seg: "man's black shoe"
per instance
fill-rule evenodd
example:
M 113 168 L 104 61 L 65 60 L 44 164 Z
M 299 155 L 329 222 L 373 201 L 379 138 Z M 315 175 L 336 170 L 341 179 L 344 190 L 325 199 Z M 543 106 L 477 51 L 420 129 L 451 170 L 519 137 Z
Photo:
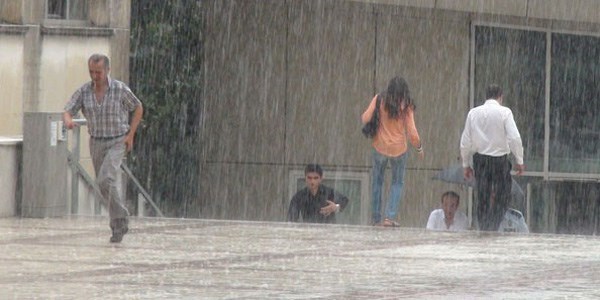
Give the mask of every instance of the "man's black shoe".
M 110 239 L 111 244 L 112 243 L 119 243 L 122 241 L 123 237 L 128 231 L 128 220 L 126 219 L 119 219 L 114 223 L 116 223 L 114 228 L 112 228 L 112 235 Z
M 124 228 L 120 230 L 113 230 L 113 234 L 110 239 L 110 242 L 113 243 L 120 243 L 122 240 L 124 235 L 127 233 L 128 229 L 126 226 L 125 228 Z

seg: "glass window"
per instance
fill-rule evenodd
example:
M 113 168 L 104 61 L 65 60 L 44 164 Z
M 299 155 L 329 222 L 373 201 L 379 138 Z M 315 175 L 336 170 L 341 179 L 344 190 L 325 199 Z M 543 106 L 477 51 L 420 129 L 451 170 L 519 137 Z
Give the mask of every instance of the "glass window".
M 482 104 L 485 100 L 485 91 L 488 85 L 494 83 L 498 84 L 503 88 L 504 96 L 504 105 L 511 108 L 523 141 L 524 154 L 528 171 L 542 171 L 544 154 L 544 115 L 545 100 L 544 96 L 546 47 L 545 34 L 541 32 L 478 26 L 475 29 L 475 85 L 474 90 L 475 106 Z
M 600 233 L 600 184 L 593 182 L 551 182 L 539 180 L 534 180 L 530 182 L 531 190 L 531 211 L 530 230 L 533 232 L 543 232 L 569 234 L 585 234 L 596 235 Z
M 48 0 L 47 3 L 47 18 L 54 19 L 65 19 L 66 17 L 66 6 L 65 4 L 66 0 Z
M 47 18 L 50 19 L 80 20 L 87 20 L 87 0 L 47 0 Z
M 523 139 L 526 171 L 546 172 L 542 178 L 539 174 L 525 179 L 525 185 L 529 187 L 527 207 L 532 232 L 544 232 L 590 234 L 598 234 L 600 227 L 600 185 L 595 180 L 600 172 L 600 120 L 597 116 L 600 110 L 600 38 L 592 36 L 530 30 L 484 26 L 475 26 L 474 81 L 475 105 L 479 105 L 484 98 L 485 88 L 491 83 L 496 83 L 503 87 L 505 105 L 511 108 Z M 569 178 L 590 178 L 590 182 L 568 181 Z M 544 93 L 549 90 L 548 100 Z M 552 181 L 558 177 L 561 181 Z
M 343 212 L 336 215 L 336 220 L 337 224 L 345 224 L 364 225 L 368 223 L 368 212 L 369 174 L 360 172 L 351 172 L 329 171 L 324 174 L 322 182 L 325 185 L 348 197 L 349 203 Z M 289 206 L 289 201 L 295 193 L 306 186 L 304 172 L 305 171 L 295 170 L 290 172 L 291 185 L 287 204 Z M 287 214 L 287 206 L 286 207 Z
M 600 131 L 600 119 L 598 115 L 600 111 L 600 38 L 588 36 L 561 34 L 552 34 L 552 48 L 550 95 L 550 129 L 549 170 L 556 172 L 581 173 L 600 173 L 600 155 L 599 151 Z
M 86 20 L 87 18 L 87 0 L 68 0 L 69 12 L 69 19 L 76 20 Z

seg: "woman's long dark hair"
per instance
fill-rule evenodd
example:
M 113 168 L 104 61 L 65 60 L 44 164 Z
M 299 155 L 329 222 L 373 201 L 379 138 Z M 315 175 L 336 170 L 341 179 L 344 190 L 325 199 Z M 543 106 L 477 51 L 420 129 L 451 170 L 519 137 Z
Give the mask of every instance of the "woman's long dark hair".
M 404 116 L 406 113 L 408 108 L 417 109 L 412 100 L 407 82 L 401 77 L 397 76 L 390 80 L 387 89 L 383 94 L 383 97 L 385 108 L 390 118 L 397 119 Z M 404 102 L 404 108 L 402 104 L 403 104 Z

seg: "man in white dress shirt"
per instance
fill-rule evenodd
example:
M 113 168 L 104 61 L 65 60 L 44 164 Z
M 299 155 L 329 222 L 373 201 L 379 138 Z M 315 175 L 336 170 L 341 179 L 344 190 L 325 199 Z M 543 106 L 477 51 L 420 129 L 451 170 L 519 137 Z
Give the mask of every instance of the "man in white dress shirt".
M 510 202 L 512 181 L 510 173 L 512 167 L 508 155 L 512 152 L 516 162 L 516 174 L 521 175 L 524 170 L 522 141 L 511 110 L 506 107 L 502 106 L 503 98 L 502 90 L 498 85 L 492 84 L 487 88 L 486 95 L 487 99 L 484 104 L 471 109 L 467 117 L 460 144 L 460 149 L 465 178 L 469 179 L 474 176 L 477 183 L 477 197 L 474 203 L 474 210 L 478 229 L 486 231 L 497 231 Z M 489 199 L 492 193 L 496 194 L 495 200 Z
M 460 196 L 456 193 L 452 191 L 448 191 L 442 195 L 441 200 L 442 208 L 432 211 L 429 217 L 426 227 L 429 230 L 452 231 L 462 231 L 468 229 L 468 219 L 465 213 L 458 210 L 460 200 Z

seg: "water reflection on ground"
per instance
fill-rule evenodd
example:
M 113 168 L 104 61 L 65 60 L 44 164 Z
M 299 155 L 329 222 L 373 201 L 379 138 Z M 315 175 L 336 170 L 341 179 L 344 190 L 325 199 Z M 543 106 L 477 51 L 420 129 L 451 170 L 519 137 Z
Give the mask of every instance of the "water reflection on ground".
M 600 298 L 600 239 L 593 236 L 555 235 L 484 234 L 475 232 L 455 233 L 429 232 L 421 229 L 224 221 L 165 219 L 132 219 L 132 228 L 121 245 L 108 244 L 109 232 L 106 219 L 81 217 L 65 219 L 0 219 L 1 234 L 0 241 L 0 298 L 121 299 L 308 299 L 492 299 Z

